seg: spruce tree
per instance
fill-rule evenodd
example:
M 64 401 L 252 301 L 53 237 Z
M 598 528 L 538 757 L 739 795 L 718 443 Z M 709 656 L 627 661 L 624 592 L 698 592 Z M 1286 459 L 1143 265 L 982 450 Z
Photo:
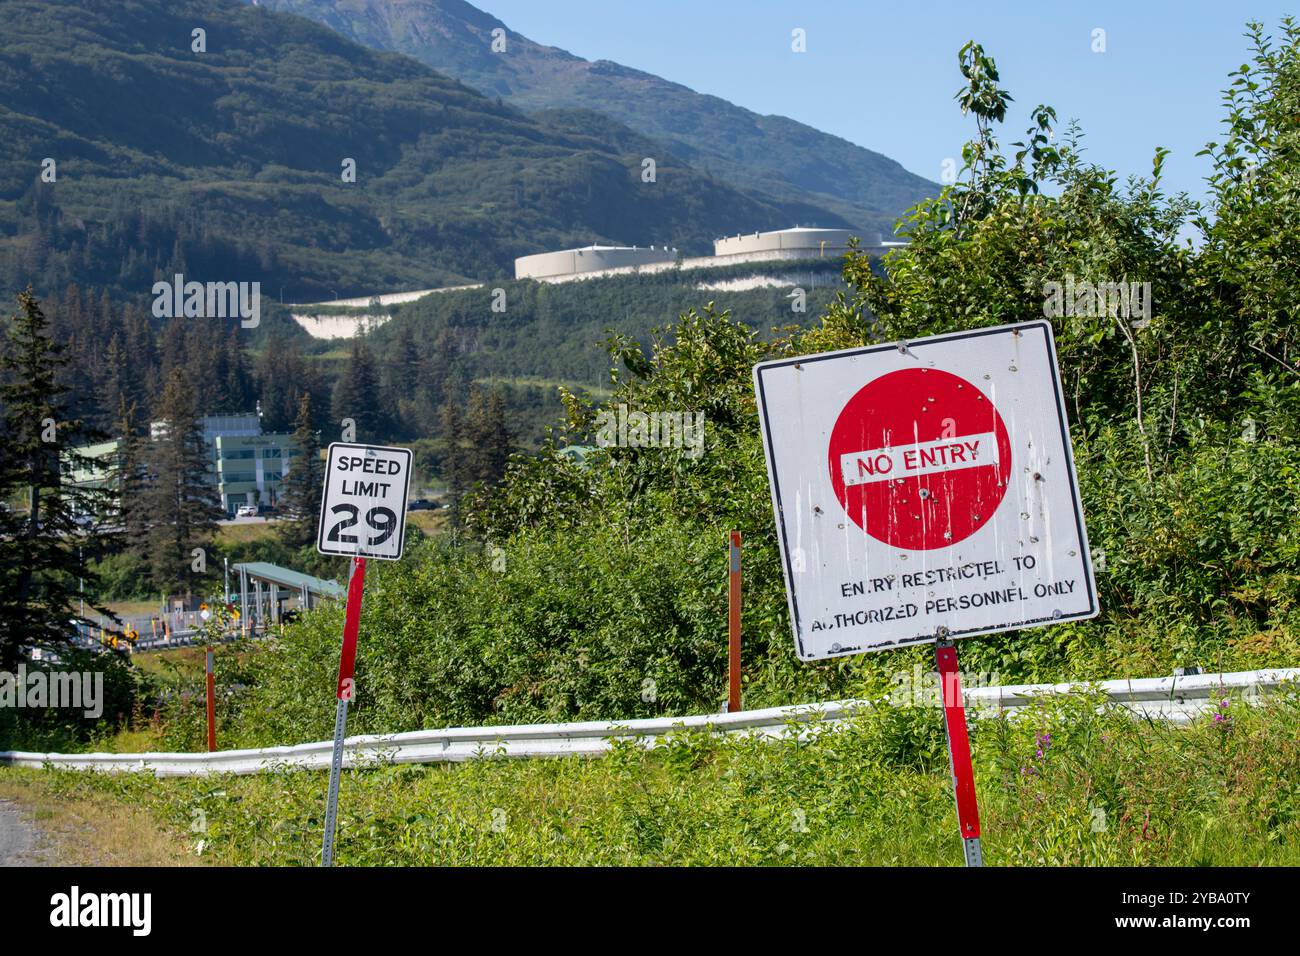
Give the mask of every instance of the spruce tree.
M 119 414 L 125 403 L 128 392 L 124 379 L 124 373 L 127 363 L 127 358 L 118 335 L 114 334 L 110 340 L 104 354 L 98 387 L 97 406 L 99 413 L 99 421 L 110 430 L 119 425 Z
M 170 318 L 163 324 L 157 338 L 157 350 L 159 354 L 159 373 L 156 382 L 156 391 L 150 397 L 156 407 L 165 384 L 177 368 L 185 368 L 187 355 L 185 328 L 185 320 L 181 318 Z
M 483 438 L 485 449 L 484 458 L 486 466 L 485 480 L 493 484 L 498 483 L 504 476 L 508 460 L 514 449 L 514 436 L 509 424 L 505 394 L 501 388 L 495 388 L 489 400 L 487 419 L 487 430 Z
M 144 443 L 137 418 L 137 407 L 123 396 L 119 400 L 114 430 L 119 439 L 109 482 L 112 495 L 108 524 L 117 529 L 122 544 L 136 554 L 143 555 L 147 552 L 146 502 L 143 495 L 146 484 L 142 469 L 144 465 Z
M 211 454 L 203 439 L 193 389 L 183 368 L 173 368 L 158 402 L 157 415 L 162 421 L 157 436 L 147 445 L 148 484 L 142 496 L 151 581 L 161 589 L 189 594 L 198 586 L 206 565 L 207 552 L 216 529 L 216 521 L 222 514 L 213 479 Z
M 423 359 L 416 344 L 410 321 L 402 321 L 398 327 L 395 338 L 388 352 L 384 378 L 385 390 L 392 406 L 390 410 L 392 419 L 391 424 L 402 436 L 417 435 L 421 432 L 420 401 L 421 397 L 420 376 Z
M 411 322 L 407 320 L 400 323 L 391 349 L 391 360 L 388 364 L 389 384 L 395 394 L 404 399 L 413 398 L 419 386 L 422 361 L 411 326 Z
M 187 381 L 193 394 L 196 407 L 211 413 L 226 413 L 236 410 L 226 406 L 226 399 L 223 389 L 226 355 L 208 322 L 188 320 L 184 337 L 184 359 Z
M 386 395 L 382 388 L 372 353 L 359 335 L 353 339 L 349 361 L 335 388 L 332 409 L 335 422 L 350 418 L 356 422 L 357 441 L 376 442 L 387 436 L 389 422 Z
M 124 381 L 124 385 L 131 399 L 142 411 L 159 390 L 158 347 L 150 317 L 145 311 L 133 305 L 128 305 L 123 313 L 124 337 L 124 352 L 129 358 Z
M 498 482 L 504 474 L 507 461 L 513 449 L 512 439 L 507 420 L 504 395 L 499 387 L 489 391 L 476 387 L 471 393 L 471 406 L 466 424 L 466 432 L 469 460 L 468 477 L 470 481 L 492 485 Z
M 444 327 L 437 335 L 431 352 L 421 367 L 421 385 L 429 406 L 435 408 L 443 401 L 449 383 L 462 384 L 463 377 L 456 374 L 459 369 L 459 344 L 455 334 L 450 328 Z
M 227 335 L 224 346 L 225 358 L 225 371 L 224 390 L 227 404 L 232 411 L 252 410 L 253 401 L 251 379 L 245 358 L 243 346 L 239 338 L 239 326 L 232 325 Z
M 18 500 L 26 510 L 0 510 L 0 669 L 10 669 L 36 648 L 57 649 L 69 643 L 80 606 L 78 578 L 84 576 L 93 594 L 96 580 L 83 570 L 79 549 L 92 556 L 104 549 L 99 531 L 84 531 L 77 516 L 98 514 L 103 500 L 102 492 L 72 486 L 64 480 L 63 471 L 90 465 L 73 447 L 90 437 L 80 422 L 67 415 L 66 388 L 57 382 L 68 361 L 52 338 L 50 326 L 30 286 L 18 295 L 19 313 L 10 317 L 7 340 L 0 356 L 0 436 L 0 500 Z
M 449 387 L 444 393 L 440 416 L 441 434 L 444 451 L 442 457 L 442 477 L 454 507 L 471 483 L 472 451 L 468 446 L 466 427 L 463 415 L 454 390 Z
M 267 337 L 266 344 L 256 366 L 256 376 L 263 417 L 263 426 L 266 430 L 277 432 L 288 428 L 294 420 L 296 410 L 295 391 L 300 385 L 296 378 L 297 346 L 288 342 L 279 330 L 272 328 Z
M 315 429 L 313 403 L 309 392 L 304 392 L 300 397 L 293 436 L 293 441 L 297 454 L 291 459 L 283 487 L 281 502 L 284 518 L 277 525 L 277 530 L 283 540 L 292 547 L 302 547 L 316 541 L 324 468 L 321 460 L 319 432 Z

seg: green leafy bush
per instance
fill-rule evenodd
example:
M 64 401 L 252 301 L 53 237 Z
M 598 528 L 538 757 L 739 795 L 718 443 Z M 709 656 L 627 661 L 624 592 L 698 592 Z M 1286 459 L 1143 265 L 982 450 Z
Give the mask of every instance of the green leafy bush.
M 40 672 L 44 687 L 53 688 L 54 675 L 86 676 L 90 684 L 81 683 L 77 692 L 85 706 L 71 707 L 59 706 L 17 707 L 17 672 L 7 673 L 5 683 L 11 687 L 15 699 L 0 704 L 0 750 L 29 750 L 41 752 L 77 751 L 141 715 L 150 691 L 149 683 L 123 654 L 113 651 L 94 652 L 75 648 L 62 650 L 59 662 L 32 661 L 24 664 L 24 679 Z M 45 690 L 45 703 L 53 704 L 51 690 Z M 98 709 L 98 714 L 88 717 L 86 712 Z

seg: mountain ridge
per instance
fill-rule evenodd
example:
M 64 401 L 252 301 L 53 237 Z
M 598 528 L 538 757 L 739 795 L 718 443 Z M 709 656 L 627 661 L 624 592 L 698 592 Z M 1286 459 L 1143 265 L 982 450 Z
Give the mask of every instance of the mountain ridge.
M 602 115 L 527 115 L 403 55 L 369 49 L 316 22 L 231 0 L 126 0 L 80 4 L 8 0 L 0 32 L 0 281 L 16 287 L 34 278 L 57 290 L 71 281 L 142 294 L 158 276 L 182 272 L 260 282 L 276 298 L 305 301 L 511 275 L 515 256 L 592 242 L 661 243 L 704 252 L 710 239 L 728 231 L 783 227 L 804 208 L 741 192 L 661 152 L 656 183 L 642 183 L 640 159 L 652 145 L 641 135 Z M 357 182 L 342 180 L 341 162 L 356 160 Z M 207 30 L 204 51 L 191 50 L 191 30 Z M 54 182 L 41 178 L 47 157 L 58 165 Z
M 255 0 L 264 6 L 314 19 L 368 46 L 408 54 L 490 96 L 499 96 L 526 110 L 583 107 L 607 114 L 656 141 L 693 166 L 732 185 L 782 201 L 796 201 L 842 219 L 861 230 L 890 234 L 895 220 L 912 204 L 937 192 L 939 186 L 907 171 L 893 159 L 785 116 L 758 113 L 651 73 L 604 59 L 590 61 L 562 49 L 534 42 L 465 0 Z M 505 30 L 506 53 L 491 53 L 491 31 Z

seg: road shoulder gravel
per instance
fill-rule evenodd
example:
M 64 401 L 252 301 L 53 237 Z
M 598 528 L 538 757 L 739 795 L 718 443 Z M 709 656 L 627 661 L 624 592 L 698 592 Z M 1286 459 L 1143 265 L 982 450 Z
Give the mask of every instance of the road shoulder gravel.
M 0 798 L 0 867 L 25 867 L 47 865 L 46 854 L 43 850 L 44 835 L 18 805 L 11 801 Z

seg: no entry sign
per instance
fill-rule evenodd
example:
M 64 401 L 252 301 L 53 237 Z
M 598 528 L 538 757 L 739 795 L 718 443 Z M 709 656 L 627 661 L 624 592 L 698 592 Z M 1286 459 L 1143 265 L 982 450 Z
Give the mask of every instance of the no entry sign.
M 1033 322 L 759 364 L 754 377 L 797 652 L 806 661 L 936 640 L 936 636 L 963 637 L 1093 616 L 1099 611 L 1050 327 L 1046 322 Z
M 329 446 L 318 533 L 318 551 L 324 554 L 396 560 L 402 555 L 412 456 L 410 449 L 335 442 Z

